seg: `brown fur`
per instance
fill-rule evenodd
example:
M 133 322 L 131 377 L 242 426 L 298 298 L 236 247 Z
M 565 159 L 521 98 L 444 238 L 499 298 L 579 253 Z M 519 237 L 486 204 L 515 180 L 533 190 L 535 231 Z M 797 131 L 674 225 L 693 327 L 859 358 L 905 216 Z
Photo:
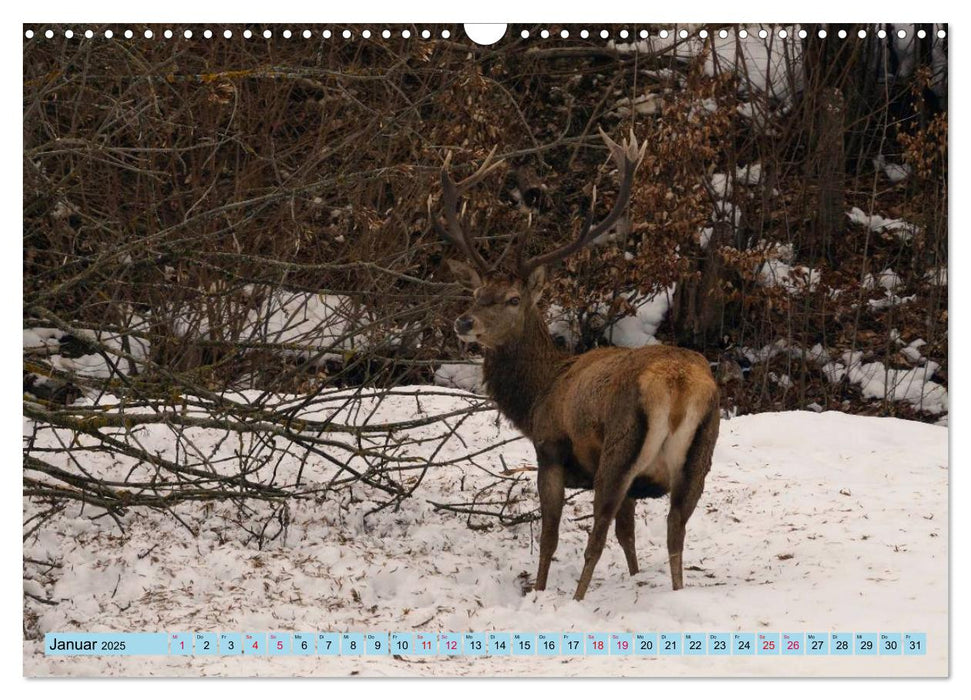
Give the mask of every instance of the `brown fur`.
M 668 545 L 673 588 L 681 589 L 684 528 L 702 492 L 718 433 L 719 411 L 718 389 L 706 359 L 696 352 L 659 344 L 635 349 L 601 348 L 574 357 L 556 349 L 536 304 L 546 276 L 541 267 L 526 279 L 481 279 L 476 272 L 458 262 L 451 269 L 475 289 L 475 306 L 455 322 L 461 338 L 481 343 L 485 349 L 484 376 L 489 391 L 501 410 L 536 446 L 542 518 L 539 568 L 535 589 L 544 590 L 552 556 L 556 548 L 564 487 L 594 488 L 594 523 L 586 550 L 584 569 L 574 597 L 582 600 L 604 545 L 609 524 L 613 520 L 632 574 L 637 571 L 634 535 L 634 498 L 672 496 L 668 522 Z

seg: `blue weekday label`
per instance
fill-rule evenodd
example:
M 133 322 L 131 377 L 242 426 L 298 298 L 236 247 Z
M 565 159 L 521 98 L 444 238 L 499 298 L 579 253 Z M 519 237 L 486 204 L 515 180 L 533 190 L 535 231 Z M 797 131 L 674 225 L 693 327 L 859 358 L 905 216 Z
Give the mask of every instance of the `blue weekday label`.
M 651 656 L 657 655 L 658 651 L 658 635 L 653 633 L 635 633 L 635 654 Z
M 560 651 L 559 643 L 561 635 L 549 633 L 541 633 L 537 635 L 537 654 L 546 656 L 559 655 Z
M 564 633 L 562 636 L 561 645 L 563 655 L 583 655 L 585 650 L 583 633 Z
M 317 642 L 317 655 L 340 655 L 340 634 L 335 632 L 324 632 L 316 634 Z
M 458 633 L 443 633 L 439 635 L 439 654 L 454 656 L 462 654 L 463 644 L 462 635 Z
M 804 633 L 799 633 L 789 632 L 781 634 L 781 645 L 780 652 L 784 655 L 803 655 L 805 652 L 805 637 Z
M 904 655 L 922 655 L 926 654 L 926 633 L 904 633 L 903 646 L 903 651 Z
M 681 655 L 682 651 L 682 635 L 679 633 L 661 633 L 659 636 L 659 653 L 662 655 Z
M 876 633 L 856 633 L 854 641 L 855 643 L 855 654 L 863 656 L 873 656 L 878 654 L 878 639 Z
M 809 655 L 827 655 L 829 652 L 829 634 L 822 632 L 811 632 L 806 634 L 805 654 Z
M 830 655 L 852 655 L 853 651 L 853 641 L 851 633 L 833 633 L 830 637 Z
M 691 632 L 684 634 L 683 645 L 683 654 L 693 656 L 706 655 L 705 642 L 705 633 L 699 633 Z
M 899 633 L 881 633 L 879 641 L 879 653 L 882 655 L 902 655 L 902 635 Z
M 465 633 L 463 636 L 463 651 L 465 655 L 470 655 L 477 656 L 486 655 L 488 650 L 486 635 L 483 633 Z
M 409 632 L 393 632 L 390 636 L 391 653 L 401 655 L 411 654 L 413 651 L 413 634 Z
M 216 633 L 197 633 L 193 635 L 194 639 L 194 655 L 216 655 L 218 652 L 218 642 Z
M 729 633 L 710 633 L 708 636 L 708 655 L 731 655 L 731 639 Z
M 291 635 L 288 633 L 282 633 L 276 632 L 274 633 L 269 633 L 267 637 L 267 653 L 270 655 L 291 655 Z
M 315 635 L 311 632 L 300 632 L 292 634 L 292 653 L 295 655 L 313 655 L 316 653 L 315 644 Z

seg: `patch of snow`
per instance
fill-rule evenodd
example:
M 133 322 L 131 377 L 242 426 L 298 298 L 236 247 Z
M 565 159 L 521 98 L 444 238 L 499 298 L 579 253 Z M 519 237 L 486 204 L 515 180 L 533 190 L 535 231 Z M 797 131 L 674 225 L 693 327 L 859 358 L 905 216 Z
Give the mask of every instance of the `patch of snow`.
M 899 275 L 892 270 L 892 268 L 888 268 L 874 276 L 872 273 L 867 273 L 864 277 L 862 285 L 865 289 L 873 289 L 878 285 L 888 291 L 894 291 L 901 283 L 901 279 Z
M 888 290 L 884 292 L 884 297 L 874 300 L 868 300 L 868 305 L 874 310 L 883 310 L 895 306 L 914 301 L 916 298 L 916 294 L 902 297 Z
M 792 295 L 806 291 L 811 292 L 815 290 L 821 278 L 821 272 L 817 269 L 812 269 L 802 265 L 792 266 L 779 259 L 768 259 L 760 268 L 758 274 L 758 283 L 765 287 L 781 286 Z
M 710 186 L 713 193 L 722 199 L 727 199 L 731 197 L 733 191 L 731 179 L 727 173 L 713 173 L 710 178 Z
M 66 334 L 58 328 L 33 327 L 23 329 L 23 349 L 28 351 L 47 350 L 57 350 L 60 346 L 60 341 Z
M 876 170 L 881 170 L 891 182 L 895 184 L 904 180 L 912 174 L 912 169 L 909 165 L 905 164 L 888 163 L 882 154 L 873 159 L 873 165 Z
M 656 337 L 657 332 L 665 317 L 670 307 L 671 299 L 675 289 L 673 285 L 652 296 L 639 298 L 634 293 L 630 297 L 630 303 L 635 309 L 635 315 L 622 317 L 616 321 L 605 330 L 604 337 L 615 345 L 623 347 L 638 347 L 659 343 Z
M 904 242 L 910 241 L 920 230 L 916 225 L 907 222 L 902 219 L 888 219 L 876 214 L 868 215 L 856 206 L 846 213 L 852 223 L 863 225 L 876 232 L 887 232 L 891 233 L 900 240 Z
M 655 93 L 646 93 L 636 97 L 633 102 L 633 112 L 639 115 L 653 115 L 660 112 L 663 102 L 662 95 Z M 630 98 L 625 97 L 620 99 L 615 103 L 613 111 L 617 116 L 622 117 L 631 115 L 631 102 Z
M 483 394 L 485 390 L 481 362 L 479 363 L 443 363 L 436 370 L 433 381 L 436 385 L 461 389 L 476 394 Z
M 760 163 L 753 163 L 746 166 L 736 168 L 736 181 L 742 184 L 749 185 L 757 185 L 761 182 L 762 174 L 762 167 Z

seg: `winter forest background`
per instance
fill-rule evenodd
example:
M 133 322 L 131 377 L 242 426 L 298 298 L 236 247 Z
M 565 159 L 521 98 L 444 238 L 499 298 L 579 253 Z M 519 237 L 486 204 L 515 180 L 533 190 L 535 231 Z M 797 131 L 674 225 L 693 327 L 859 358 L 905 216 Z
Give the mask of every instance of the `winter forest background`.
M 253 579 L 254 611 L 273 555 L 292 559 L 295 542 L 363 538 L 428 524 L 437 548 L 444 521 L 488 542 L 500 562 L 508 545 L 530 562 L 529 546 L 517 540 L 538 517 L 529 446 L 498 418 L 481 385 L 478 354 L 459 345 L 450 325 L 468 300 L 443 263 L 454 254 L 430 226 L 446 154 L 459 174 L 473 171 L 494 146 L 505 161 L 470 197 L 465 217 L 486 255 L 495 255 L 527 228 L 534 253 L 565 240 L 581 225 L 595 184 L 602 212 L 617 191 L 597 129 L 619 138 L 631 129 L 647 147 L 627 215 L 613 231 L 554 271 L 547 295 L 550 330 L 562 346 L 578 353 L 600 345 L 676 344 L 703 352 L 718 372 L 727 424 L 761 426 L 746 444 L 761 449 L 783 425 L 811 439 L 831 411 L 947 425 L 947 42 L 937 25 L 748 26 L 656 27 L 591 28 L 513 25 L 495 47 L 474 46 L 457 27 L 339 27 L 294 28 L 220 25 L 209 39 L 203 26 L 180 26 L 171 39 L 161 26 L 58 26 L 52 39 L 39 30 L 24 43 L 24 637 L 30 642 L 51 629 L 152 626 L 174 609 L 200 627 L 199 617 L 161 570 L 195 565 L 167 550 L 191 543 L 239 581 Z M 341 605 L 378 614 L 400 584 L 335 582 Z M 946 449 L 946 430 L 915 424 L 902 450 L 928 443 Z M 822 413 L 796 425 L 752 415 L 796 410 Z M 870 435 L 863 423 L 838 423 L 826 430 Z M 118 578 L 111 598 L 92 582 Z M 314 601 L 314 609 L 335 611 L 339 603 Z

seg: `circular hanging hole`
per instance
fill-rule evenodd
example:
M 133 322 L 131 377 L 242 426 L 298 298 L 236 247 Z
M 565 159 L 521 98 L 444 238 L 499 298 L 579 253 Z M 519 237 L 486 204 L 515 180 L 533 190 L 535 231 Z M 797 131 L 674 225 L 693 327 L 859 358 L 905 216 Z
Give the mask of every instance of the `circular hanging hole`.
M 683 29 L 679 31 L 679 37 L 682 39 L 686 39 L 688 36 L 688 31 L 684 29 Z
M 840 39 L 844 39 L 848 36 L 846 31 L 842 29 L 838 31 L 837 35 Z
M 586 40 L 589 36 L 589 31 L 586 29 L 582 29 L 580 32 L 580 37 Z
M 29 39 L 33 38 L 34 34 L 35 33 L 31 30 L 29 29 L 25 31 L 25 36 L 28 40 Z
M 71 39 L 74 35 L 72 30 L 69 29 L 65 31 L 64 35 L 67 39 Z
M 507 28 L 506 24 L 469 23 L 463 25 L 464 32 L 474 43 L 481 45 L 490 45 L 494 44 L 504 37 Z M 447 38 L 443 31 L 443 36 Z
M 189 39 L 191 39 L 193 35 L 192 31 L 187 29 L 188 30 L 185 30 L 183 34 L 184 38 Z
M 225 30 L 223 34 L 224 38 L 228 39 L 232 38 L 233 35 L 232 31 L 227 29 L 228 30 Z
M 917 31 L 917 34 L 918 38 L 922 39 L 926 38 L 927 34 L 925 30 L 921 29 Z
M 619 33 L 620 37 L 624 39 L 628 38 L 629 34 L 628 30 L 624 29 L 622 29 Z
M 669 38 L 668 37 L 668 32 L 666 29 L 662 29 L 661 31 L 660 29 L 659 36 L 663 39 Z
M 639 35 L 641 39 L 647 39 L 649 35 L 649 31 L 645 29 L 641 29 L 643 30 L 640 30 Z
M 903 39 L 907 38 L 907 33 L 905 30 L 901 29 L 902 30 L 898 30 L 897 34 L 898 38 Z
M 725 39 L 728 37 L 728 33 L 725 29 L 721 29 L 718 33 L 719 38 Z
M 937 33 L 937 37 L 941 39 L 946 38 L 947 34 L 946 30 L 942 29 L 939 29 Z
M 565 29 L 562 29 L 560 33 L 560 37 L 564 39 L 570 38 L 569 37 L 569 31 Z
M 264 39 L 270 39 L 272 36 L 272 32 L 268 29 L 263 31 L 262 35 Z
M 709 34 L 707 30 L 703 29 L 702 28 L 699 32 L 699 36 L 702 40 L 703 39 L 707 38 Z
M 85 31 L 84 36 L 88 39 L 92 39 L 94 35 L 93 31 L 89 29 Z M 168 30 L 169 34 L 169 36 L 171 36 L 171 32 L 172 31 Z
M 543 39 L 545 39 L 549 38 L 550 34 L 548 30 L 544 29 L 542 30 L 541 30 L 540 34 Z
M 411 34 L 410 30 L 406 29 L 401 32 L 401 36 L 406 39 L 410 38 Z
M 163 36 L 167 39 L 171 39 L 173 37 L 173 33 L 171 29 L 167 29 L 163 32 Z
M 370 38 L 371 34 L 370 30 L 366 29 L 362 31 L 362 37 L 366 39 Z M 306 32 L 305 36 L 310 33 Z
M 738 36 L 743 39 L 748 37 L 748 31 L 743 28 L 738 31 Z
M 822 39 L 826 38 L 827 34 L 826 30 L 822 29 L 820 29 L 817 34 L 818 38 Z
M 780 31 L 779 29 L 778 36 L 783 39 L 784 39 L 788 37 L 788 33 L 785 29 L 781 29 Z
M 251 30 L 247 29 L 245 30 L 244 30 L 242 36 L 246 39 L 250 39 L 253 35 Z
M 602 39 L 606 39 L 610 36 L 608 30 L 605 29 L 600 31 L 600 36 Z
M 451 37 L 451 31 L 447 29 L 443 29 L 441 33 L 442 38 L 447 39 Z
M 760 29 L 758 33 L 759 38 L 764 39 L 768 38 L 768 31 L 764 29 Z
M 421 32 L 422 39 L 428 39 L 432 36 L 430 30 L 426 29 Z M 389 38 L 391 33 L 387 30 L 381 33 L 384 38 Z
M 144 33 L 144 37 L 148 39 L 152 39 L 154 35 L 151 29 L 146 29 Z
M 212 38 L 213 34 L 212 30 L 206 29 L 203 33 L 204 38 L 208 39 Z
M 351 31 L 347 29 L 345 29 L 342 33 L 343 38 L 346 39 L 350 39 L 352 35 Z
M 125 30 L 124 34 L 125 38 L 131 39 L 134 35 L 133 31 L 129 29 Z
M 808 36 L 808 32 L 803 29 L 799 29 L 798 34 L 799 38 L 804 39 Z
M 877 33 L 878 38 L 882 39 L 886 38 L 887 34 L 886 30 L 882 29 L 879 29 Z
M 287 39 L 291 38 L 292 34 L 291 30 L 287 29 L 286 28 L 283 32 L 283 37 Z
M 331 30 L 327 29 L 325 30 L 324 30 L 322 34 L 323 38 L 328 39 L 332 36 Z
M 866 30 L 862 29 L 858 31 L 858 38 L 862 39 L 866 38 L 867 34 Z

